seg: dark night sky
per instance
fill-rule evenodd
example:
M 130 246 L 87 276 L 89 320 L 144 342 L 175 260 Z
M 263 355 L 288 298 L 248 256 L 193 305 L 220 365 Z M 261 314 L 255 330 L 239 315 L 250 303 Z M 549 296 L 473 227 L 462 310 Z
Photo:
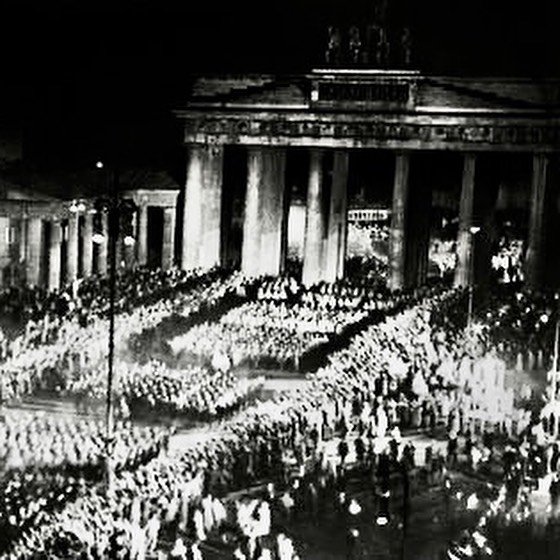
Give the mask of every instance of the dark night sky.
M 372 0 L 284 0 L 276 3 L 265 0 L 172 0 L 3 0 L 0 6 L 0 45 L 2 56 L 1 116 L 23 119 L 26 125 L 28 154 L 46 157 L 57 164 L 89 157 L 104 147 L 108 137 L 119 138 L 118 144 L 127 146 L 126 157 L 164 166 L 175 156 L 179 137 L 169 110 L 183 104 L 191 75 L 198 72 L 242 72 L 246 71 L 289 72 L 305 71 L 321 62 L 326 26 L 333 23 L 342 26 L 367 23 L 372 9 Z M 524 4 L 499 0 L 427 0 L 389 0 L 390 18 L 395 22 L 407 22 L 412 29 L 418 66 L 428 73 L 470 75 L 560 75 L 557 21 L 552 1 L 535 0 Z

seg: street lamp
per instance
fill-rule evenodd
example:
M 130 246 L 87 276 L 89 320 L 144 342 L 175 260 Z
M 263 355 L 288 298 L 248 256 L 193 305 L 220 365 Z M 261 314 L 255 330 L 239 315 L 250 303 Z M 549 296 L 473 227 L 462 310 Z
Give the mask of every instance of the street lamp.
M 554 342 L 553 357 L 552 372 L 551 370 L 552 391 L 551 400 L 555 401 L 557 397 L 558 372 L 560 332 L 560 298 L 557 292 L 554 297 L 557 302 L 555 330 Z
M 124 245 L 130 247 L 134 246 L 135 242 L 135 241 L 134 237 L 130 235 L 126 235 L 123 240 Z
M 482 229 L 478 226 L 470 226 L 469 231 L 471 238 L 471 252 L 469 266 L 470 267 L 469 274 L 468 302 L 467 326 L 470 328 L 472 322 L 473 308 L 473 295 L 474 273 L 474 243 L 476 234 Z
M 118 195 L 118 173 L 113 170 L 110 187 L 111 196 L 97 199 L 95 204 L 96 212 L 96 217 L 100 217 L 104 211 L 108 214 L 108 240 L 109 274 L 109 334 L 108 357 L 108 370 L 106 404 L 106 435 L 105 460 L 107 488 L 110 492 L 112 488 L 114 475 L 113 470 L 112 453 L 114 441 L 114 397 L 113 393 L 115 317 L 116 281 L 116 257 L 119 234 L 124 234 L 123 242 L 127 244 L 134 243 L 132 221 L 136 207 L 133 201 L 128 199 L 121 199 Z M 102 243 L 105 239 L 105 232 L 101 232 L 101 222 L 96 221 L 96 231 L 92 238 L 95 243 Z M 104 168 L 103 162 L 97 162 L 96 166 L 99 170 Z

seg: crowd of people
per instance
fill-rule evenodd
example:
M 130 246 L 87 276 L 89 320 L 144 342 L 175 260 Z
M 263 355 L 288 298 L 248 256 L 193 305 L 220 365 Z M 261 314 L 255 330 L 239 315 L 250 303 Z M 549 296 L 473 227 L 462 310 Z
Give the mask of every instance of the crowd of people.
M 515 239 L 509 240 L 505 238 L 500 239 L 498 249 L 496 253 L 492 258 L 492 267 L 495 272 L 498 281 L 505 284 L 522 282 L 524 278 L 523 264 L 524 244 L 522 240 Z
M 130 522 L 130 509 L 136 498 L 144 504 L 139 526 L 146 529 L 156 510 L 160 527 L 178 520 L 177 499 L 173 505 L 163 505 L 162 500 L 172 501 L 174 495 L 181 495 L 180 490 L 183 485 L 202 478 L 210 493 L 219 495 L 226 489 L 244 488 L 257 478 L 273 474 L 283 463 L 282 459 L 289 449 L 297 456 L 297 449 L 302 450 L 304 440 L 308 446 L 313 439 L 318 422 L 334 423 L 345 408 L 344 402 L 352 402 L 357 388 L 369 398 L 368 387 L 364 382 L 369 381 L 378 408 L 385 410 L 386 429 L 390 429 L 393 422 L 398 422 L 400 408 L 391 406 L 397 399 L 389 396 L 391 389 L 382 381 L 376 394 L 374 386 L 386 372 L 387 364 L 380 362 L 375 371 L 356 369 L 348 361 L 345 352 L 333 357 L 329 367 L 317 373 L 310 386 L 294 395 L 281 395 L 272 401 L 258 404 L 245 410 L 236 418 L 222 426 L 218 434 L 183 454 L 155 460 L 145 466 L 117 480 L 117 488 L 121 485 L 128 490 L 119 495 L 117 511 L 123 514 L 104 528 L 108 535 L 122 532 L 118 521 L 124 517 Z M 392 345 L 395 332 L 402 332 L 403 337 L 415 339 L 419 333 L 414 330 L 427 325 L 428 318 L 421 307 L 385 321 L 382 326 L 372 327 L 367 336 L 360 337 L 352 345 L 355 351 L 365 344 L 365 355 L 378 353 L 379 344 Z M 105 543 L 114 543 L 110 537 L 99 539 L 90 535 L 85 542 L 95 542 L 95 554 L 89 546 L 90 557 L 102 557 L 108 550 L 98 548 Z M 67 524 L 59 525 L 65 516 L 49 522 L 58 540 L 72 530 Z M 133 532 L 125 532 L 124 547 L 129 548 L 135 528 Z M 88 524 L 100 525 L 90 514 Z M 157 496 L 157 508 L 150 496 Z M 384 429 L 381 420 L 377 435 Z M 400 378 L 403 383 L 407 376 L 405 372 Z M 42 532 L 43 543 L 49 543 Z
M 434 239 L 430 241 L 429 254 L 429 261 L 434 264 L 438 272 L 439 277 L 443 279 L 449 277 L 453 272 L 457 264 L 456 241 L 438 239 Z
M 76 318 L 81 325 L 95 317 L 108 315 L 109 309 L 110 281 L 108 276 L 92 276 L 77 280 L 61 289 L 49 291 L 42 287 L 22 285 L 5 287 L 0 293 L 0 340 L 2 344 L 0 351 L 0 360 L 10 355 L 12 339 L 21 339 L 15 345 L 15 350 L 33 342 L 43 342 L 51 336 L 56 334 L 60 320 Z M 177 268 L 163 269 L 153 269 L 136 266 L 134 269 L 119 269 L 116 274 L 115 283 L 115 309 L 117 313 L 129 311 L 138 306 L 153 303 L 159 300 L 172 298 L 177 292 L 189 290 L 198 283 L 210 281 L 225 274 L 219 268 L 203 274 L 200 270 L 186 271 Z
M 514 287 L 509 289 L 501 287 L 484 300 L 478 311 L 475 307 L 475 320 L 480 326 L 489 342 L 507 362 L 509 368 L 528 371 L 536 369 L 545 370 L 552 366 L 555 331 L 560 309 L 557 296 L 550 292 L 535 292 Z
M 40 337 L 23 335 L 11 341 L 10 351 L 4 361 L 0 363 L 2 369 L 1 388 L 2 400 L 8 401 L 24 397 L 39 389 L 61 392 L 65 390 L 68 382 L 78 375 L 100 367 L 107 358 L 108 346 L 108 318 L 94 315 L 86 325 L 82 324 L 74 317 L 57 321 L 57 327 L 45 341 Z M 210 273 L 210 277 L 195 284 L 188 290 L 175 292 L 170 288 L 173 297 L 134 307 L 115 316 L 114 344 L 118 352 L 127 352 L 127 341 L 133 336 L 157 325 L 165 318 L 174 313 L 186 316 L 200 312 L 202 308 L 207 309 L 229 295 L 242 281 L 238 276 L 216 277 Z M 34 329 L 27 329 L 29 333 L 34 333 Z
M 360 505 L 346 500 L 345 471 L 355 464 L 373 481 L 380 520 L 390 516 L 390 485 L 397 472 L 404 482 L 418 461 L 416 452 L 401 436 L 411 429 L 445 437 L 448 451 L 444 460 L 438 452 L 424 458 L 427 472 L 444 484 L 446 469 L 456 468 L 462 450 L 470 469 L 497 468 L 510 502 L 528 477 L 536 480 L 558 471 L 560 456 L 537 415 L 520 407 L 519 398 L 506 383 L 505 354 L 539 339 L 554 321 L 554 297 L 518 292 L 495 298 L 478 318 L 481 331 L 465 330 L 466 292 L 427 288 L 409 293 L 394 293 L 343 282 L 304 288 L 293 279 L 247 280 L 236 275 L 214 277 L 177 293 L 173 288 L 148 303 L 121 307 L 115 323 L 117 349 L 124 348 L 130 335 L 152 328 L 172 313 L 191 317 L 205 305 L 206 312 L 232 292 L 248 301 L 211 322 L 197 323 L 169 345 L 176 351 L 204 358 L 204 363 L 175 370 L 152 360 L 140 365 L 119 356 L 115 365 L 117 394 L 122 401 L 121 412 L 143 406 L 161 411 L 184 412 L 206 420 L 218 417 L 246 402 L 263 380 L 238 379 L 232 369 L 246 360 L 259 367 L 267 358 L 284 365 L 299 358 L 313 346 L 334 340 L 351 325 L 363 325 L 345 348 L 330 351 L 327 365 L 311 375 L 305 388 L 245 406 L 203 440 L 184 449 L 165 450 L 169 432 L 120 425 L 114 444 L 115 477 L 108 492 L 98 484 L 102 467 L 103 427 L 99 421 L 81 419 L 72 423 L 46 418 L 11 427 L 8 418 L 0 435 L 4 442 L 5 494 L 11 498 L 2 514 L 8 550 L 1 558 L 12 560 L 45 556 L 53 558 L 145 558 L 159 553 L 173 558 L 203 558 L 205 544 L 210 538 L 226 542 L 239 560 L 296 560 L 299 545 L 284 527 L 302 501 L 319 511 L 315 497 L 358 513 Z M 75 316 L 60 320 L 57 337 L 33 338 L 27 347 L 11 348 L 3 364 L 2 396 L 10 400 L 45 387 L 87 398 L 105 393 L 106 321 L 101 312 L 83 325 Z M 257 501 L 232 498 L 231 493 L 261 482 L 272 484 Z M 331 487 L 330 493 L 319 489 L 323 480 Z M 22 489 L 28 482 L 28 499 Z
M 0 487 L 3 499 L 0 505 L 0 547 L 2 551 L 28 528 L 38 524 L 50 514 L 62 509 L 84 492 L 91 485 L 100 481 L 104 475 L 107 438 L 105 422 L 97 419 L 80 417 L 70 417 L 60 414 L 34 413 L 8 409 L 5 413 L 0 427 L 1 467 Z M 167 448 L 171 429 L 148 426 L 141 427 L 119 422 L 113 435 L 112 466 L 118 472 L 136 467 L 149 461 Z
M 336 339 L 348 328 L 369 319 L 378 312 L 387 310 L 401 301 L 399 297 L 389 297 L 387 290 L 376 289 L 363 284 L 340 282 L 332 284 L 322 283 L 305 288 L 290 278 L 262 283 L 257 292 L 257 299 L 232 309 L 218 320 L 205 322 L 170 340 L 169 344 L 175 354 L 184 354 L 210 361 L 218 354 L 225 355 L 234 367 L 248 364 L 254 368 L 269 367 L 299 370 L 304 357 L 318 347 L 324 346 L 329 351 L 329 343 Z
M 127 415 L 148 412 L 155 412 L 159 415 L 184 416 L 192 420 L 208 420 L 221 417 L 247 402 L 257 393 L 263 383 L 263 378 L 239 378 L 229 368 L 223 369 L 206 367 L 193 365 L 176 370 L 171 369 L 160 362 L 152 361 L 142 364 L 118 360 L 115 364 L 115 380 L 114 390 L 118 398 L 119 407 Z M 107 374 L 105 365 L 88 371 L 81 370 L 79 375 L 69 381 L 66 390 L 69 394 L 78 398 L 78 407 L 87 409 L 88 403 L 105 397 L 107 390 Z

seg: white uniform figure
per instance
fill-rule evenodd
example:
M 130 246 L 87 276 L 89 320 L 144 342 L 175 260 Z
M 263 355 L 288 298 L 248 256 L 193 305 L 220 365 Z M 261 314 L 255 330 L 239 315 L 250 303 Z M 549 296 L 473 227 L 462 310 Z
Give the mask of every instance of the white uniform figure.
M 259 520 L 257 530 L 257 536 L 265 536 L 269 534 L 271 529 L 271 512 L 269 503 L 267 501 L 263 501 L 258 508 L 258 518 Z
M 193 520 L 194 518 L 195 529 L 196 533 L 196 537 L 198 541 L 202 542 L 206 540 L 206 535 L 204 527 L 204 520 L 202 512 L 198 508 L 194 513 Z
M 380 406 L 377 411 L 377 436 L 380 438 L 385 438 L 388 426 L 388 419 L 384 409 L 384 407 Z

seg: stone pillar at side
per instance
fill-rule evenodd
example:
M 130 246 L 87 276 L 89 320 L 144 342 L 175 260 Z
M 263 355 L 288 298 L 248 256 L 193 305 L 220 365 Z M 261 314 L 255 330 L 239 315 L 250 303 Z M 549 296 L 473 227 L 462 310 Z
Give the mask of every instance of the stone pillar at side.
M 49 245 L 49 261 L 48 284 L 49 290 L 57 290 L 60 288 L 61 278 L 61 270 L 62 262 L 61 258 L 62 240 L 62 227 L 60 221 L 51 221 L 51 230 Z
M 43 255 L 42 252 L 42 236 L 43 226 L 42 219 L 38 217 L 33 217 L 28 219 L 27 243 L 26 276 L 28 285 L 37 286 L 41 284 L 41 267 Z
M 207 270 L 219 265 L 221 261 L 222 192 L 224 147 L 220 145 L 213 145 L 206 148 L 203 172 L 203 180 L 201 196 L 201 211 L 202 215 L 199 266 Z
M 474 202 L 475 188 L 476 159 L 474 154 L 469 153 L 464 155 L 464 162 L 459 214 L 459 224 L 457 242 L 457 263 L 455 271 L 454 282 L 455 287 L 466 287 L 472 285 L 473 281 L 474 237 L 470 230 L 473 225 Z
M 79 234 L 78 221 L 78 213 L 73 213 L 69 215 L 68 224 L 67 253 L 66 258 L 67 262 L 66 267 L 66 279 L 68 283 L 70 283 L 77 279 L 78 273 L 78 238 Z
M 0 286 L 2 286 L 5 280 L 4 276 L 5 274 L 4 269 L 9 266 L 10 262 L 10 218 L 6 216 L 0 216 Z
M 92 275 L 93 257 L 93 244 L 92 240 L 93 232 L 93 215 L 88 211 L 84 216 L 84 226 L 82 231 L 83 237 L 82 266 L 82 276 L 86 278 Z
M 138 206 L 138 223 L 137 246 L 137 261 L 140 266 L 145 266 L 147 263 L 147 258 L 148 250 L 147 252 L 148 234 L 148 208 L 147 204 L 143 203 Z
M 327 248 L 324 262 L 325 270 L 325 275 L 324 279 L 329 282 L 333 282 L 338 279 L 342 278 L 344 274 L 344 266 L 346 251 L 347 213 L 347 196 L 348 164 L 349 156 L 348 152 L 342 151 L 338 151 L 334 153 L 332 186 L 329 210 Z
M 101 215 L 101 234 L 103 235 L 103 239 L 101 241 L 98 246 L 97 273 L 102 276 L 107 274 L 108 258 L 108 238 L 109 234 L 108 229 L 108 215 L 104 210 Z
M 223 145 L 191 145 L 189 151 L 189 158 L 185 188 L 185 199 L 183 213 L 182 262 L 182 268 L 188 270 L 200 267 L 208 269 L 220 264 L 221 252 L 221 216 L 223 165 Z
M 248 192 L 246 210 L 253 215 L 248 215 L 248 224 L 245 232 L 247 236 L 247 242 L 244 246 L 244 262 L 247 274 L 256 275 L 279 275 L 282 268 L 282 242 L 283 222 L 285 218 L 285 177 L 286 151 L 282 148 L 260 147 L 250 149 L 248 161 Z
M 247 183 L 244 214 L 241 268 L 243 273 L 249 276 L 259 276 L 261 268 L 260 266 L 261 244 L 261 218 L 260 214 L 262 193 L 263 189 L 262 185 L 266 174 L 266 165 L 262 147 L 251 147 L 248 149 L 247 166 Z
M 176 207 L 164 207 L 163 239 L 162 246 L 162 269 L 168 269 L 172 267 L 174 263 L 174 252 L 175 243 L 174 245 L 175 229 L 175 219 Z
M 389 243 L 389 286 L 392 290 L 401 289 L 407 286 L 406 265 L 408 208 L 409 188 L 409 155 L 401 153 L 396 155 L 396 160 L 391 221 Z
M 311 149 L 310 153 L 309 174 L 306 215 L 305 237 L 303 263 L 302 282 L 308 286 L 323 280 L 323 260 L 327 221 L 324 209 L 323 198 L 323 166 L 324 152 L 320 149 Z
M 526 256 L 525 261 L 525 282 L 528 288 L 539 289 L 543 286 L 545 271 L 545 250 L 547 221 L 546 216 L 546 207 L 548 184 L 548 173 L 549 163 L 548 156 L 544 154 L 534 154 L 533 159 L 533 166 L 530 205 L 530 213 Z

